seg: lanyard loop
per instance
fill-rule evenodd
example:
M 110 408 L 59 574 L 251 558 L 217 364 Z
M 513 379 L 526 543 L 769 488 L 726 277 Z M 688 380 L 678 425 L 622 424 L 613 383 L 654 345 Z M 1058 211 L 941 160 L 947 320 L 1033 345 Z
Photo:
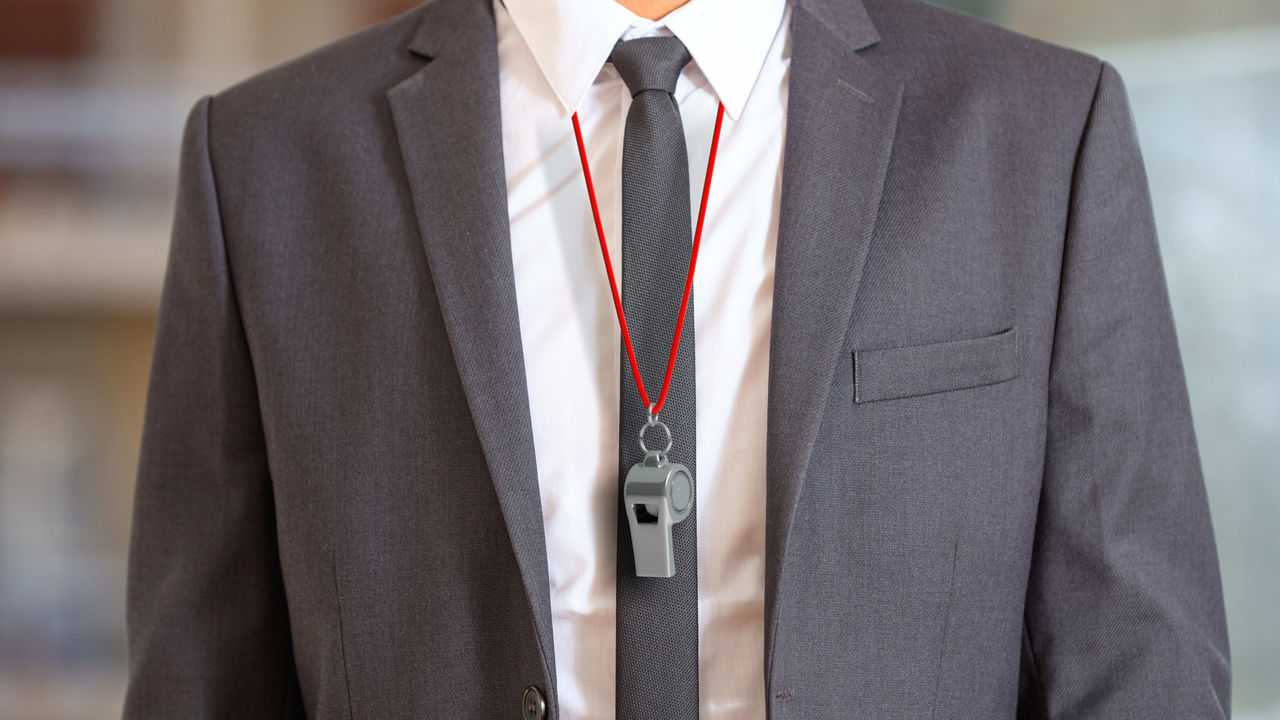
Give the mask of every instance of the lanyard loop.
M 666 369 L 659 397 L 655 402 L 651 402 L 645 390 L 632 345 L 619 292 L 610 260 L 603 227 L 577 113 L 573 113 L 572 122 L 597 234 L 617 316 L 633 375 L 641 400 L 652 418 L 656 418 L 668 394 L 688 302 L 690 296 L 709 194 L 725 109 L 722 102 L 718 108 L 688 269 L 687 276 Z

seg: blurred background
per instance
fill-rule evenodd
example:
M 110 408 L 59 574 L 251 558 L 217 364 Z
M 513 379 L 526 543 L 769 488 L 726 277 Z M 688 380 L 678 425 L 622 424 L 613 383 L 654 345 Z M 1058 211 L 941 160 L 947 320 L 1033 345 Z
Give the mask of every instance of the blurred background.
M 185 114 L 198 96 L 415 5 L 412 0 L 0 0 L 0 720 L 74 720 L 118 717 L 124 688 L 124 575 L 133 482 L 155 315 L 173 209 L 179 140 Z M 1148 170 L 1221 556 L 1234 665 L 1236 718 L 1280 720 L 1280 463 L 1273 459 L 1280 433 L 1280 0 L 954 0 L 944 3 L 1033 36 L 1090 51 L 1118 66 L 1129 90 Z

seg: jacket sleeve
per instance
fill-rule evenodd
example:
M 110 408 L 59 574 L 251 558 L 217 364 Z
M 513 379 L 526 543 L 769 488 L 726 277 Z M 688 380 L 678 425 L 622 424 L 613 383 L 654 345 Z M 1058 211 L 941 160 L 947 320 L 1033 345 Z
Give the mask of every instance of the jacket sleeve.
M 1019 718 L 1225 718 L 1229 716 L 1229 656 L 1217 556 L 1181 362 L 1156 237 L 1147 181 L 1125 88 L 1113 66 L 1103 63 L 1074 169 L 1049 381 L 1046 456 L 1025 611 Z
M 183 137 L 176 210 L 156 332 L 142 438 L 128 566 L 127 607 L 129 678 L 124 710 L 125 720 L 150 718 L 300 718 L 284 591 L 277 552 L 273 501 L 251 357 L 241 321 L 220 220 L 216 183 L 209 148 L 211 98 L 205 97 L 190 111 Z

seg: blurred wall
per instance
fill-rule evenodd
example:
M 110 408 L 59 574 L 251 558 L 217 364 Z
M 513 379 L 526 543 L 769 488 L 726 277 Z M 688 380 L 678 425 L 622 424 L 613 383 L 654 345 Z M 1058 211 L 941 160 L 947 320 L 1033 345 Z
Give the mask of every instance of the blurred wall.
M 123 611 L 124 571 L 132 488 L 155 311 L 166 253 L 180 135 L 185 114 L 198 96 L 412 6 L 408 0 L 0 0 L 0 720 L 118 717 L 124 679 Z M 955 0 L 945 3 L 1036 37 L 1089 50 L 1115 63 L 1127 82 L 1145 154 L 1221 553 L 1235 670 L 1237 718 L 1280 720 L 1280 625 L 1273 610 L 1280 593 L 1280 467 L 1267 452 L 1280 441 L 1280 130 L 1280 4 L 1273 0 L 1133 0 Z

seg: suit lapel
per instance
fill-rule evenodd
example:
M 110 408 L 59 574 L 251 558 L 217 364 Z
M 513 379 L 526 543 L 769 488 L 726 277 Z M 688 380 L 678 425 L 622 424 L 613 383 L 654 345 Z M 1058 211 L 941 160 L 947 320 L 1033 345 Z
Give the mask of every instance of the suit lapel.
M 387 92 L 422 239 L 449 340 L 530 602 L 549 683 L 555 682 L 546 552 L 514 281 L 504 169 L 495 28 L 491 5 L 483 0 L 435 0 L 429 4 L 409 49 L 428 60 L 426 66 Z
M 409 48 L 429 60 L 424 68 L 389 90 L 388 95 L 423 243 L 453 352 L 529 598 L 548 678 L 555 682 L 545 542 L 537 480 L 530 455 L 533 445 L 513 275 L 505 187 L 495 31 L 490 5 L 482 0 L 433 0 Z M 778 620 L 779 588 L 789 533 L 835 369 L 839 367 L 854 300 L 871 239 L 902 97 L 902 83 L 860 51 L 879 39 L 859 0 L 799 0 L 794 14 L 787 128 L 776 265 L 769 370 L 765 620 L 767 679 L 770 683 Z
M 772 663 L 778 626 L 779 588 L 791 525 L 836 368 L 843 367 L 842 350 L 878 210 L 902 96 L 902 83 L 861 51 L 880 40 L 859 0 L 799 0 L 792 20 L 792 46 L 780 218 L 776 260 L 768 388 L 765 629 L 767 683 L 772 684 Z

